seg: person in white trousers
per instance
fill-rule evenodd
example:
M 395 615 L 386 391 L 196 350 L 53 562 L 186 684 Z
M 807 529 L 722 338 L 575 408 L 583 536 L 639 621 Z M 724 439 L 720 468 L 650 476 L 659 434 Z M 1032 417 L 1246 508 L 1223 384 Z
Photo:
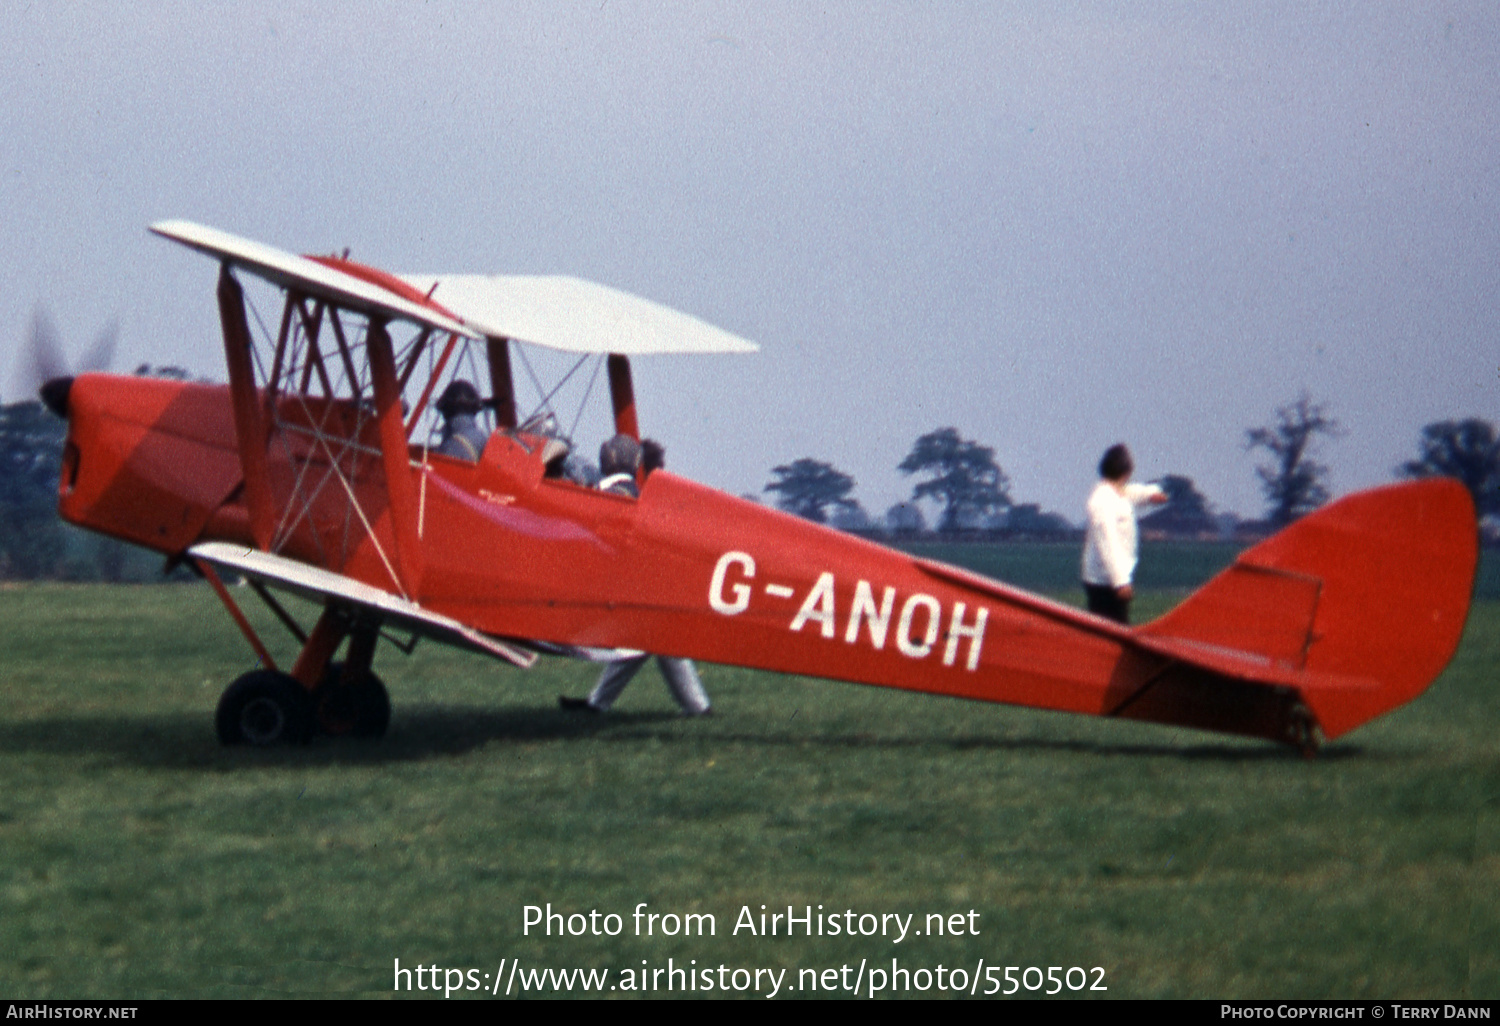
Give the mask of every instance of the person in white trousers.
M 602 478 L 599 488 L 636 497 L 635 469 L 642 466 L 647 474 L 664 465 L 664 449 L 650 438 L 639 444 L 627 435 L 617 435 L 601 446 L 600 467 Z M 565 709 L 600 713 L 608 710 L 641 668 L 652 657 L 649 653 L 608 663 L 587 700 L 559 695 L 559 705 Z M 712 714 L 711 704 L 693 663 L 689 659 L 659 656 L 657 663 L 671 693 L 685 716 L 695 717 Z

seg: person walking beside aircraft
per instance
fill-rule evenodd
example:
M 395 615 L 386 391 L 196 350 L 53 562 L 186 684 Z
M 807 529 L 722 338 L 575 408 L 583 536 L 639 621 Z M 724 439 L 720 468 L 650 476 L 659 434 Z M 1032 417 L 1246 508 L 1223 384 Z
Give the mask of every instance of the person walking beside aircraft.
M 469 382 L 459 379 L 450 383 L 435 404 L 435 409 L 444 419 L 442 440 L 434 450 L 437 454 L 477 462 L 487 442 L 486 434 L 475 420 L 484 406 L 476 388 Z
M 627 435 L 619 434 L 605 442 L 600 452 L 601 490 L 638 497 L 635 475 L 636 467 L 642 467 L 647 474 L 664 465 L 664 447 L 650 438 L 641 443 Z M 564 709 L 599 713 L 607 711 L 651 656 L 644 654 L 608 663 L 587 700 L 559 695 L 559 704 Z M 658 656 L 657 663 L 671 693 L 685 716 L 694 717 L 712 714 L 711 704 L 693 663 L 690 659 Z
M 1087 502 L 1088 525 L 1082 564 L 1082 579 L 1090 612 L 1124 624 L 1129 624 L 1129 608 L 1133 595 L 1132 577 L 1137 561 L 1137 534 L 1136 511 L 1140 505 L 1166 503 L 1167 497 L 1159 485 L 1130 484 L 1130 478 L 1134 470 L 1133 460 L 1126 446 L 1118 443 L 1107 450 L 1099 464 L 1100 480 Z

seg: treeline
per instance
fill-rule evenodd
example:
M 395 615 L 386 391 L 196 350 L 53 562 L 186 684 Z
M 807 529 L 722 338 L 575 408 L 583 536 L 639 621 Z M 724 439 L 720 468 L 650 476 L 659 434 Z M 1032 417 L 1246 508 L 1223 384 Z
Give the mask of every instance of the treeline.
M 963 437 L 956 428 L 944 427 L 919 437 L 898 469 L 915 480 L 911 496 L 875 517 L 854 498 L 855 480 L 826 462 L 806 457 L 772 468 L 773 479 L 763 488 L 780 508 L 814 521 L 853 531 L 897 537 L 940 536 L 1027 540 L 1074 540 L 1080 533 L 1067 517 L 1015 499 L 993 448 Z M 159 556 L 64 525 L 55 512 L 65 425 L 34 400 L 0 406 L 0 580 L 142 581 L 162 579 Z M 1140 521 L 1145 536 L 1201 538 L 1252 537 L 1267 534 L 1328 501 L 1328 467 L 1318 460 L 1320 445 L 1345 433 L 1326 407 L 1305 395 L 1275 411 L 1272 423 L 1246 430 L 1245 450 L 1261 457 L 1254 468 L 1267 503 L 1263 518 L 1249 521 L 1215 509 L 1189 477 L 1171 473 L 1159 479 L 1170 503 Z M 1500 541 L 1500 439 L 1493 423 L 1473 418 L 1430 423 L 1421 430 L 1415 457 L 1393 469 L 1396 477 L 1450 476 L 1462 482 L 1473 497 L 1489 542 Z M 177 368 L 142 368 L 137 372 L 173 375 Z
M 67 525 L 57 515 L 57 494 L 67 423 L 47 411 L 40 402 L 33 400 L 0 405 L 0 580 L 38 580 L 132 582 L 194 579 L 181 567 L 164 575 L 165 562 L 158 554 Z M 32 330 L 31 352 L 27 353 L 39 379 L 67 373 L 61 345 L 44 311 L 39 311 Z M 116 328 L 111 325 L 82 362 L 85 367 L 106 368 L 113 350 Z M 134 375 L 183 381 L 192 380 L 190 373 L 180 366 L 141 364 L 133 371 Z
M 944 427 L 919 437 L 897 469 L 917 479 L 910 497 L 873 516 L 854 498 L 855 480 L 830 463 L 806 457 L 772 468 L 773 479 L 764 488 L 779 508 L 814 521 L 857 532 L 902 537 L 929 535 L 1003 539 L 1060 540 L 1080 538 L 1082 531 L 1063 515 L 1012 499 L 1009 480 L 997 460 L 993 448 L 963 437 L 955 428 Z M 1267 504 L 1262 518 L 1245 520 L 1230 512 L 1216 510 L 1189 476 L 1169 473 L 1158 480 L 1170 500 L 1164 507 L 1140 519 L 1143 535 L 1180 538 L 1254 538 L 1269 534 L 1329 501 L 1328 467 L 1318 459 L 1322 441 L 1343 437 L 1344 429 L 1323 404 L 1305 394 L 1277 409 L 1271 423 L 1246 430 L 1244 450 L 1261 458 L 1254 468 Z M 1473 498 L 1489 543 L 1500 541 L 1500 443 L 1494 424 L 1475 418 L 1430 423 L 1421 430 L 1416 457 L 1393 469 L 1396 477 L 1450 476 L 1464 484 Z M 935 507 L 935 519 L 930 525 L 922 503 Z
M 0 580 L 135 581 L 161 579 L 161 558 L 120 542 L 81 531 L 62 522 L 56 512 L 61 456 L 67 426 L 36 401 L 0 405 Z

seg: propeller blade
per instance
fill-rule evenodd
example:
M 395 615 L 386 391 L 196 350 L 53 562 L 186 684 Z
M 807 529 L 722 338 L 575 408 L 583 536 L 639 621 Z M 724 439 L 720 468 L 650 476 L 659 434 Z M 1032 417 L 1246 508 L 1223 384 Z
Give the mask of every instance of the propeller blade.
M 70 373 L 58 331 L 44 308 L 39 305 L 34 312 L 21 372 L 26 376 L 21 389 L 27 393 L 33 393 L 48 381 L 66 376 Z
M 66 406 L 66 390 L 61 383 L 65 380 L 70 384 L 75 373 L 108 371 L 114 359 L 120 332 L 118 319 L 110 321 L 99 334 L 76 372 L 71 366 L 60 334 L 45 306 L 39 303 L 34 311 L 28 336 L 14 375 L 15 383 L 22 394 L 42 394 L 47 405 L 61 416 L 58 406 Z
M 79 372 L 107 372 L 112 364 L 119 335 L 119 320 L 112 320 L 98 335 L 92 347 L 86 355 L 79 368 Z

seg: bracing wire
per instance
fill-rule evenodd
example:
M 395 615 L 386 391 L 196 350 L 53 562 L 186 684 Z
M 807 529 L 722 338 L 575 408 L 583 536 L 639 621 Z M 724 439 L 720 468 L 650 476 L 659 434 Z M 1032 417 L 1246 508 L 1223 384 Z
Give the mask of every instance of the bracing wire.
M 577 430 L 587 406 L 588 401 L 599 375 L 600 370 L 604 365 L 604 357 L 601 353 L 597 358 L 594 369 L 579 405 L 578 410 L 567 436 L 570 440 L 576 437 Z

